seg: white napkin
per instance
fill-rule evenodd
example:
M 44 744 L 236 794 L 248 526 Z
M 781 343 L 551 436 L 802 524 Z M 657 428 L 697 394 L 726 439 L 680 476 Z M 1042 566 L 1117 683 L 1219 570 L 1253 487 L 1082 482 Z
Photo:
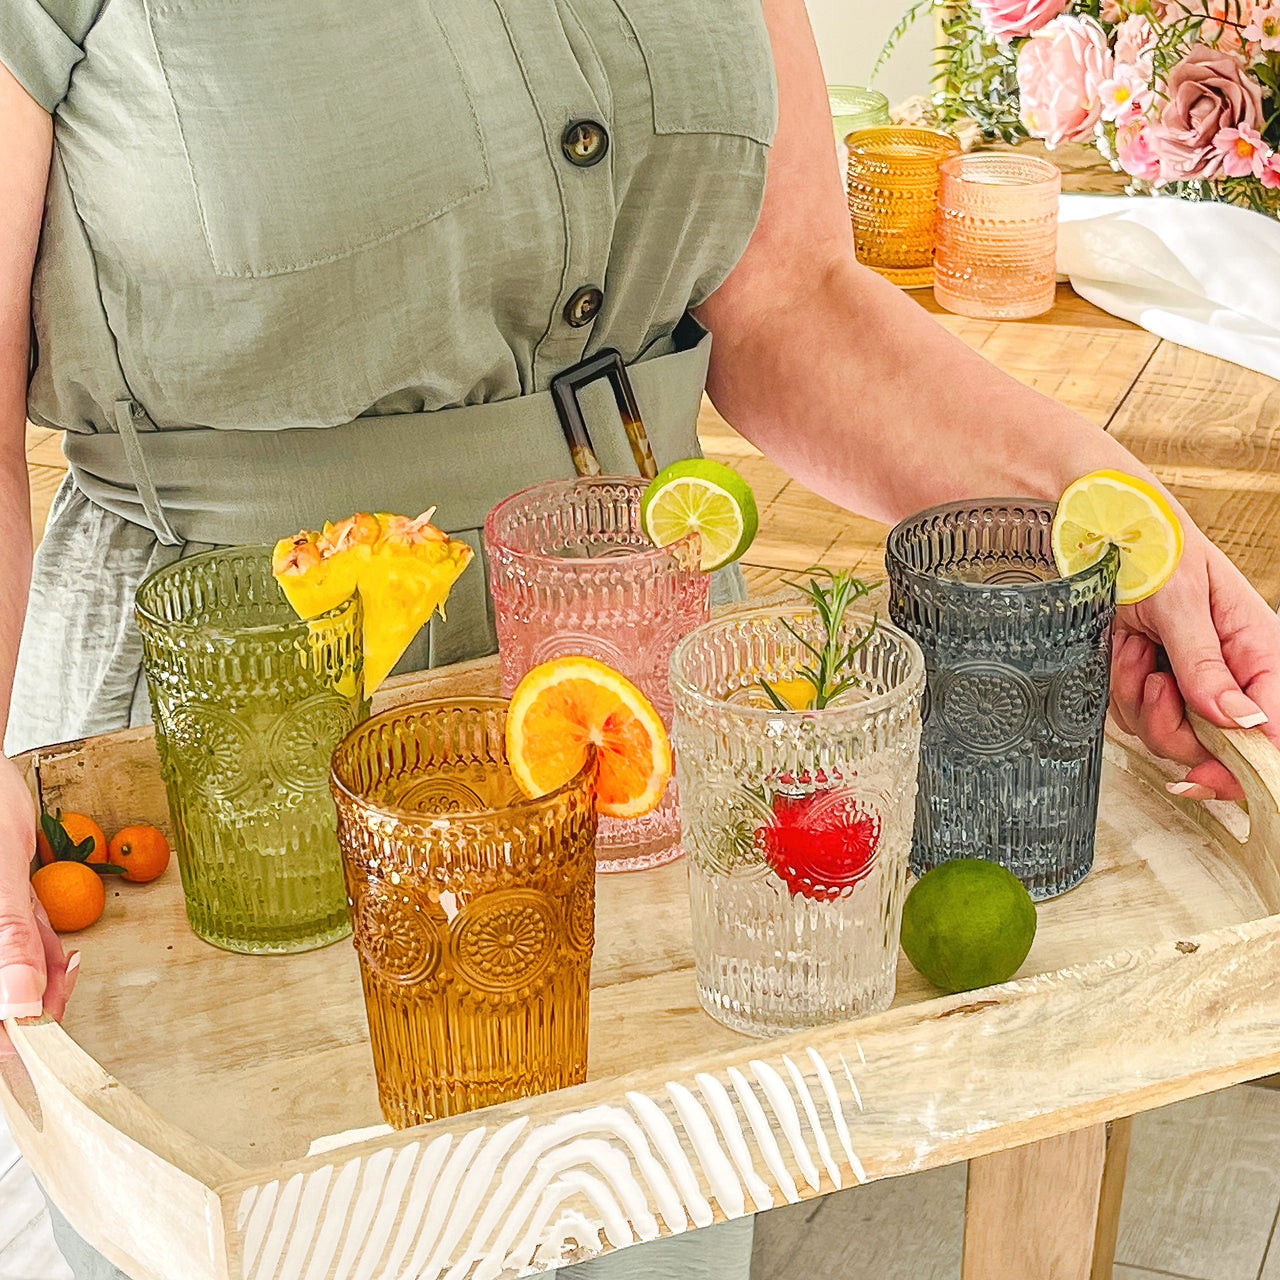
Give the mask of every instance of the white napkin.
M 1103 310 L 1138 324 L 1158 336 L 1280 379 L 1280 221 L 1234 206 L 1162 197 L 1071 195 L 1061 197 L 1057 266 L 1080 295 Z

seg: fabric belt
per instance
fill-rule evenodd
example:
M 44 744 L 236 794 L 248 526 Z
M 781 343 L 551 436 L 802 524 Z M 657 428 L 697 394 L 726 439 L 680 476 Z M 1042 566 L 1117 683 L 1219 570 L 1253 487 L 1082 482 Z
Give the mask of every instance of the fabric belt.
M 91 501 L 136 524 L 152 529 L 163 544 L 198 542 L 225 545 L 270 542 L 293 531 L 362 510 L 415 514 L 435 504 L 435 524 L 450 532 L 479 529 L 493 504 L 508 494 L 546 480 L 571 477 L 575 472 L 549 391 L 506 400 L 445 410 L 359 418 L 341 426 L 271 430 L 157 429 L 134 400 L 121 400 L 116 407 L 117 433 L 67 434 L 63 444 L 74 480 Z M 711 336 L 700 329 L 687 346 L 631 365 L 627 371 L 659 466 L 698 453 L 696 422 L 709 356 Z M 601 381 L 583 390 L 581 399 L 603 471 L 614 474 L 635 473 L 635 463 L 608 387 Z

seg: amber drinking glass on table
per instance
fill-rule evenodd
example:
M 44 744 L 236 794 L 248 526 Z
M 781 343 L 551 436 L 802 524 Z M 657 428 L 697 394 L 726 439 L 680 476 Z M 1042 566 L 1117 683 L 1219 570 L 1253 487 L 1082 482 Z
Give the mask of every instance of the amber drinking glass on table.
M 905 289 L 932 284 L 938 169 L 944 159 L 959 152 L 960 144 L 954 136 L 929 129 L 892 125 L 858 130 L 848 136 L 848 200 L 858 260 Z
M 586 1075 L 589 977 L 594 934 L 595 756 L 564 786 L 540 799 L 525 799 L 514 782 L 504 753 L 506 703 L 496 699 L 412 704 L 372 717 L 341 741 L 332 759 L 332 785 L 381 1106 L 387 1122 L 399 1128 L 584 1081 Z
M 300 621 L 271 576 L 271 547 L 232 547 L 180 560 L 147 577 L 136 593 L 136 614 L 143 644 L 143 659 L 189 921 L 199 937 L 230 950 L 255 953 L 292 952 L 325 945 L 350 931 L 328 781 L 329 758 L 338 740 L 368 712 L 363 692 L 362 608 L 357 596 L 309 622 Z
M 813 659 L 801 640 L 820 646 L 825 636 L 815 611 L 797 606 L 743 611 L 700 627 L 678 644 L 672 658 L 677 774 L 681 788 L 683 841 L 689 867 L 693 940 L 699 1000 L 710 1015 L 732 1028 L 753 1035 L 772 1035 L 869 1013 L 888 1007 L 894 995 L 900 921 L 905 892 L 917 769 L 924 665 L 918 645 L 896 627 L 851 615 L 839 637 L 847 645 L 871 631 L 856 660 L 857 685 L 821 710 L 777 710 L 759 682 L 781 687 L 797 682 L 798 669 Z
M 911 868 L 918 875 L 953 857 L 981 857 L 1000 863 L 1020 878 L 1034 899 L 1048 899 L 1079 884 L 1092 865 L 1110 664 L 1110 637 L 1119 555 L 1113 546 L 1099 562 L 1066 579 L 1059 576 L 1052 556 L 1050 536 L 1055 506 L 1034 500 L 994 499 L 948 504 L 925 511 L 894 526 L 887 543 L 891 619 L 918 641 L 926 656 L 928 679 Z
M 976 153 L 951 156 L 940 165 L 934 268 L 934 295 L 938 303 L 950 312 L 978 318 L 1011 319 L 1040 315 L 1052 306 L 1055 294 L 1057 226 L 1061 173 L 1053 164 L 1040 158 L 999 153 Z
M 513 495 L 489 512 L 484 533 L 499 645 L 503 693 L 508 696 L 531 667 L 570 653 L 590 656 L 618 670 L 642 690 L 669 726 L 672 707 L 666 674 L 675 642 L 709 617 L 709 575 L 700 570 L 700 540 L 697 533 L 658 549 L 643 532 L 639 510 L 648 481 L 639 477 L 597 476 L 542 484 Z M 680 856 L 678 805 L 674 785 L 651 815 L 633 819 L 600 818 L 597 853 L 600 871 L 634 870 L 660 865 Z

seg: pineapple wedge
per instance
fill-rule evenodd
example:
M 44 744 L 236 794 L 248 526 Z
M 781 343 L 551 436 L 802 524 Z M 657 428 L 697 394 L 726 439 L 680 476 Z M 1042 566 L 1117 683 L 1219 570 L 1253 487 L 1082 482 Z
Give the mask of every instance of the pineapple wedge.
M 472 548 L 431 525 L 434 507 L 414 518 L 388 513 L 358 513 L 318 532 L 306 530 L 277 542 L 273 555 L 273 573 L 293 609 L 306 620 L 332 609 L 359 590 L 364 608 L 364 668 L 366 693 L 375 691 L 420 629 L 438 608 L 441 612 L 454 582 L 472 559 Z

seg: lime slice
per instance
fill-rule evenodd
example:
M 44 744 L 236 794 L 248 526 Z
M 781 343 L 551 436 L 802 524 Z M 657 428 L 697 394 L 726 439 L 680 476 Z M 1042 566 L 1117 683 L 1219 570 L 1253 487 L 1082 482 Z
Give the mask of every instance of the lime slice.
M 715 570 L 740 558 L 750 545 L 758 529 L 758 510 L 749 485 L 727 465 L 706 458 L 688 458 L 673 463 L 661 471 L 651 482 L 642 498 L 641 519 L 644 531 L 656 545 L 665 546 L 696 530 L 702 538 L 701 567 L 704 571 Z
M 1113 470 L 1101 470 L 1085 475 L 1068 486 L 1060 498 L 1051 533 L 1053 555 L 1060 574 L 1067 577 L 1088 567 L 1104 555 L 1107 544 L 1115 544 L 1121 553 L 1117 582 L 1117 603 L 1133 604 L 1156 592 L 1174 572 L 1184 544 L 1179 520 L 1165 495 L 1147 481 Z

